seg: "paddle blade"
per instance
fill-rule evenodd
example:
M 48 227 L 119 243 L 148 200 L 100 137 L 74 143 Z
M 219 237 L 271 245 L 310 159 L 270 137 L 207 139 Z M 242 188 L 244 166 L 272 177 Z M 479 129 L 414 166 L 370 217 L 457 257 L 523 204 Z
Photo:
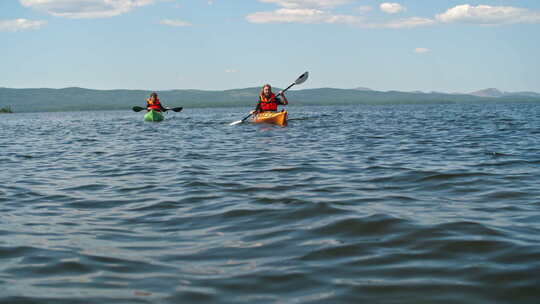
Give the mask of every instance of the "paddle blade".
M 165 112 L 170 110 L 175 112 L 179 112 L 182 111 L 183 107 L 179 107 L 173 108 L 166 107 L 162 110 L 164 111 L 165 111 Z
M 136 112 L 139 112 L 146 109 L 144 108 L 139 106 L 135 106 L 131 109 Z
M 308 71 L 306 71 L 306 72 L 302 74 L 302 75 L 298 77 L 294 83 L 297 85 L 302 83 L 306 81 L 307 80 L 309 75 Z
M 246 120 L 253 115 L 253 110 L 252 112 L 243 118 L 242 120 L 236 121 L 230 124 L 232 127 L 232 125 L 236 125 L 242 123 Z

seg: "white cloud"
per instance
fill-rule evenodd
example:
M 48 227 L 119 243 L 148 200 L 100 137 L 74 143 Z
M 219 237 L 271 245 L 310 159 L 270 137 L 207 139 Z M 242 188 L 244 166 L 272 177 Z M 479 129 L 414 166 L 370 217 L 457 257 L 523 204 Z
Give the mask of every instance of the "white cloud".
M 287 8 L 295 9 L 304 8 L 329 8 L 334 7 L 352 2 L 354 0 L 259 0 L 260 2 L 267 3 L 274 3 L 282 7 Z
M 441 22 L 446 23 L 459 22 L 479 24 L 489 25 L 523 23 L 540 23 L 540 11 L 532 11 L 527 9 L 507 6 L 495 6 L 483 5 L 473 6 L 466 4 L 462 5 L 459 5 L 449 9 L 444 13 L 436 15 L 436 19 Z
M 88 18 L 101 18 L 117 16 L 129 12 L 135 8 L 152 4 L 157 0 L 19 0 L 21 5 L 45 12 L 55 16 L 77 19 Z
M 352 24 L 360 22 L 360 17 L 349 15 L 336 15 L 325 11 L 314 9 L 289 9 L 285 8 L 273 11 L 263 12 L 257 12 L 249 15 L 245 18 L 252 23 L 291 23 L 295 22 L 300 23 L 341 23 Z
M 8 20 L 0 20 L 0 31 L 16 31 L 31 30 L 35 30 L 39 29 L 47 24 L 47 21 L 31 20 L 20 18 L 18 19 Z
M 398 3 L 381 3 L 380 6 L 381 11 L 386 12 L 384 13 L 394 14 L 402 12 L 406 10 L 406 8 L 400 4 Z
M 430 52 L 431 50 L 427 48 L 425 48 L 419 47 L 421 48 L 416 48 L 414 51 L 414 52 L 419 54 L 426 53 Z
M 355 1 L 353 0 L 259 0 L 259 2 L 268 3 L 273 3 L 283 8 L 272 11 L 255 12 L 246 16 L 246 21 L 253 23 L 338 23 L 352 24 L 360 22 L 360 17 L 351 15 L 335 14 L 328 10 L 336 6 L 342 5 Z
M 417 17 L 411 17 L 411 18 L 395 20 L 381 25 L 380 27 L 397 29 L 402 28 L 412 28 L 426 26 L 434 25 L 436 23 L 433 19 Z
M 236 73 L 239 71 L 236 69 L 229 69 L 225 70 L 225 73 Z
M 189 27 L 193 25 L 189 22 L 184 21 L 180 20 L 164 19 L 160 21 L 160 24 L 176 27 Z
M 357 25 L 362 28 L 379 29 L 400 29 L 413 28 L 425 26 L 430 26 L 436 24 L 436 21 L 428 18 L 413 17 L 405 19 L 400 19 L 392 21 L 381 23 L 376 23 L 364 22 Z

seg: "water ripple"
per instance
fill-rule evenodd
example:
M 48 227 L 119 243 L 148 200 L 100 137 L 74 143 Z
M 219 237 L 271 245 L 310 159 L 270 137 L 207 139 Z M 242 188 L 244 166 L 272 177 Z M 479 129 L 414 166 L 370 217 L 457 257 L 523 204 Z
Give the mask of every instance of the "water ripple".
M 0 303 L 256 303 L 537 303 L 540 267 L 539 139 L 540 106 L 534 104 L 470 105 L 290 107 L 290 125 L 285 128 L 245 124 L 228 126 L 248 109 L 186 109 L 181 113 L 170 113 L 162 124 L 143 123 L 140 113 L 129 112 L 33 113 L 11 115 L 0 121 L 0 163 L 4 165 L 0 199 Z

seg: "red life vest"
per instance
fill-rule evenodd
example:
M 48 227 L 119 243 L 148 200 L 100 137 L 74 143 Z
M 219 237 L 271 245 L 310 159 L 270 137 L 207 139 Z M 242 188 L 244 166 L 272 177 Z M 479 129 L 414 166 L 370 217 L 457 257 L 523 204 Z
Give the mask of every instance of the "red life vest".
M 161 111 L 161 104 L 158 98 L 156 98 L 153 102 L 151 99 L 147 99 L 147 108 L 149 109 L 158 110 L 156 111 Z
M 260 108 L 261 111 L 277 111 L 278 107 L 278 105 L 275 94 L 271 93 L 270 98 L 266 98 L 263 94 L 259 96 Z

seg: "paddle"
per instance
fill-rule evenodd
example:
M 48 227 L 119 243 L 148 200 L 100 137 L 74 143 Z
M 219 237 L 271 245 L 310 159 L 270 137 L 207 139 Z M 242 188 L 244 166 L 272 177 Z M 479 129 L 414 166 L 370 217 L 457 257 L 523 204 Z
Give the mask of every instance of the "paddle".
M 306 72 L 299 76 L 296 80 L 285 89 L 279 92 L 276 96 L 277 97 L 282 94 L 286 91 L 290 89 L 292 86 L 296 85 L 301 84 L 306 81 L 309 75 L 309 74 L 306 70 Z M 229 124 L 230 125 L 236 125 L 242 123 L 246 120 L 251 116 L 254 114 L 252 113 L 251 113 L 245 117 L 241 120 L 235 121 Z
M 183 107 L 176 107 L 174 108 L 166 108 L 162 111 L 166 111 L 171 110 L 175 112 L 179 112 L 182 111 Z M 141 110 L 146 110 L 146 108 L 138 106 L 134 106 L 132 109 L 133 111 L 138 112 L 143 111 Z

